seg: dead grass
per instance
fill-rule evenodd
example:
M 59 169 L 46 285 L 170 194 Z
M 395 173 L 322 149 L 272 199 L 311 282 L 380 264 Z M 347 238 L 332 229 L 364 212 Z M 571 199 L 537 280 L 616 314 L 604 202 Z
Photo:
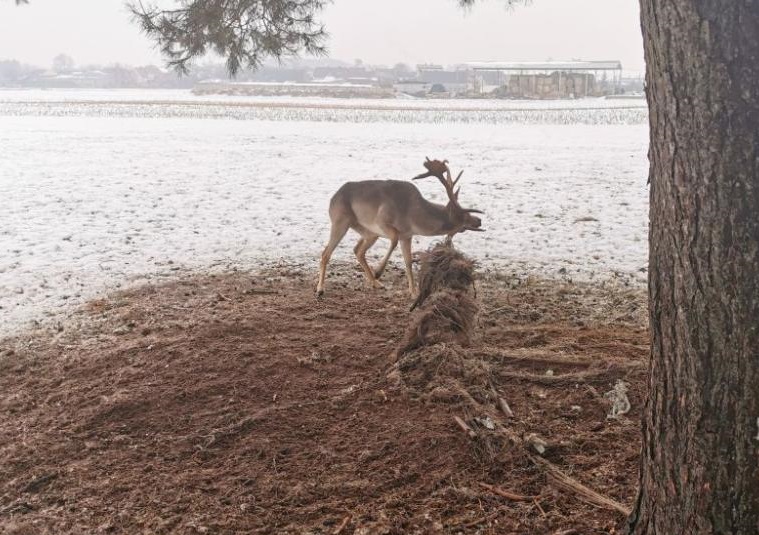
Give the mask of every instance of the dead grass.
M 339 267 L 332 290 L 322 301 L 313 298 L 313 273 L 285 267 L 269 273 L 195 277 L 116 294 L 91 303 L 63 325 L 63 331 L 34 332 L 0 342 L 0 532 L 17 534 L 132 533 L 392 533 L 552 533 L 569 530 L 585 534 L 618 533 L 624 516 L 566 490 L 548 471 L 531 460 L 540 439 L 546 444 L 542 459 L 601 496 L 628 507 L 634 497 L 640 432 L 639 421 L 645 390 L 648 336 L 644 326 L 645 294 L 628 288 L 561 283 L 502 274 L 482 274 L 477 284 L 481 310 L 470 345 L 447 339 L 406 353 L 394 368 L 394 354 L 410 318 L 402 271 L 394 268 L 387 274 L 394 290 L 366 293 L 359 271 Z M 632 410 L 618 420 L 606 420 L 610 405 L 603 395 L 619 380 L 627 381 Z M 507 402 L 513 415 L 504 414 L 499 399 Z M 464 432 L 454 418 L 459 418 L 475 435 Z M 537 497 L 519 501 L 507 496 Z

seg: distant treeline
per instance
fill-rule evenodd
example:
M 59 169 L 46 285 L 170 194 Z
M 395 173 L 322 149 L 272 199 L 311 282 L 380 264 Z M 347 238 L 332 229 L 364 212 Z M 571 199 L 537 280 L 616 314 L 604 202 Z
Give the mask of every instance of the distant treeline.
M 54 59 L 51 67 L 47 68 L 25 64 L 15 60 L 0 60 L 0 87 L 84 88 L 191 88 L 202 80 L 214 80 L 229 79 L 224 64 L 197 65 L 185 76 L 178 76 L 176 72 L 152 65 L 136 67 L 117 64 L 109 65 L 76 65 L 71 57 L 61 54 Z M 396 80 L 414 74 L 413 70 L 403 63 L 390 68 L 365 66 L 361 63 L 349 64 L 333 60 L 300 61 L 285 65 L 265 65 L 257 71 L 241 71 L 234 80 L 241 82 L 310 82 L 316 78 L 355 79 L 381 81 L 391 84 Z

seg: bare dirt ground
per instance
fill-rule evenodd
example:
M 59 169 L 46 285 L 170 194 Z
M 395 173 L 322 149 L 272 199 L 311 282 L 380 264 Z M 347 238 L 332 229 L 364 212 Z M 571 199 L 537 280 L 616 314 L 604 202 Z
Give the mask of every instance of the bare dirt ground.
M 267 273 L 196 277 L 133 290 L 90 303 L 58 328 L 0 341 L 0 534 L 176 533 L 180 534 L 289 533 L 401 534 L 407 533 L 619 534 L 625 518 L 620 512 L 595 506 L 553 478 L 541 459 L 605 496 L 629 507 L 634 499 L 648 351 L 644 292 L 613 285 L 595 286 L 486 274 L 477 283 L 479 307 L 477 339 L 469 349 L 446 344 L 428 347 L 395 366 L 393 354 L 410 316 L 401 271 L 390 270 L 385 291 L 365 291 L 353 266 L 341 266 L 328 280 L 328 295 L 317 301 L 313 293 L 313 273 L 285 267 Z M 627 382 L 632 411 L 618 419 L 606 419 L 612 403 L 603 396 L 620 379 Z M 514 417 L 489 411 L 499 396 L 509 403 Z M 477 434 L 472 439 L 453 421 L 457 415 Z M 537 438 L 548 444 L 542 457 L 530 448 Z M 489 484 L 516 496 L 505 497 L 481 485 Z M 495 420 L 495 430 L 488 430 L 485 415 Z

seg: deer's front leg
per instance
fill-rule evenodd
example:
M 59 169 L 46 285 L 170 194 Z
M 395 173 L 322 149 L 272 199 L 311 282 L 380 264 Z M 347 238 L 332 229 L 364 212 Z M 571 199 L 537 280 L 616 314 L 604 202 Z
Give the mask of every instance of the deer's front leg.
M 330 234 L 330 239 L 321 256 L 320 266 L 317 287 L 317 295 L 320 296 L 324 293 L 324 289 L 327 266 L 333 252 L 348 230 L 349 226 L 347 221 L 342 221 L 333 221 Z

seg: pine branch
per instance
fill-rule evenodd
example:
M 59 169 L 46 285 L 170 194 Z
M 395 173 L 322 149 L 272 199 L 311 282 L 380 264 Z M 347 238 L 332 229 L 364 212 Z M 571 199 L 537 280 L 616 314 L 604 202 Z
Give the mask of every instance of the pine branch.
M 170 67 L 182 74 L 186 74 L 195 60 L 212 51 L 225 58 L 228 72 L 233 76 L 244 68 L 256 69 L 269 57 L 281 60 L 302 54 L 325 55 L 327 33 L 323 25 L 316 20 L 316 16 L 330 0 L 181 0 L 177 9 L 160 9 L 152 5 L 145 6 L 141 1 L 128 2 L 128 6 L 135 20 L 147 36 L 154 40 Z

